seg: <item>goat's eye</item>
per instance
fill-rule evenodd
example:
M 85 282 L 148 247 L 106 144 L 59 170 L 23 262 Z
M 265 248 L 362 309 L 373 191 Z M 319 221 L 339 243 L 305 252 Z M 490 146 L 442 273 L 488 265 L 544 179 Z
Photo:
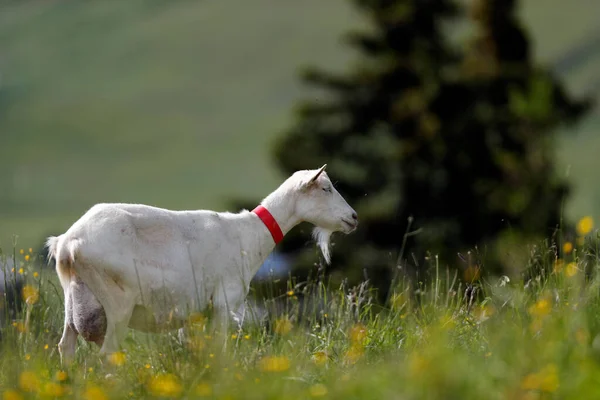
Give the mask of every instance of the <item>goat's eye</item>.
M 331 188 L 329 187 L 323 187 L 322 190 L 326 192 L 331 193 Z

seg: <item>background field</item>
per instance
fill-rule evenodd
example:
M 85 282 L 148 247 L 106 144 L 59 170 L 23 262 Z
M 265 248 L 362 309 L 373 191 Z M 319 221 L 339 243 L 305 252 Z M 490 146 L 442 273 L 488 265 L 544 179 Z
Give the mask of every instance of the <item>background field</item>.
M 105 2 L 45 1 L 0 1 L 0 246 L 10 245 L 11 235 L 17 233 L 23 246 L 40 243 L 45 235 L 63 231 L 88 208 L 96 202 L 138 202 L 171 208 L 227 208 L 226 200 L 234 195 L 259 196 L 267 194 L 283 178 L 273 166 L 269 157 L 271 140 L 289 124 L 295 100 L 310 94 L 297 78 L 298 68 L 312 63 L 330 69 L 348 68 L 355 54 L 340 43 L 340 34 L 363 22 L 344 0 L 305 0 L 301 2 L 266 0 L 246 1 L 225 0 L 200 2 L 179 0 L 166 2 L 152 1 Z M 600 95 L 600 4 L 594 0 L 524 0 L 522 13 L 534 39 L 538 59 L 554 67 L 575 94 L 590 91 Z M 587 214 L 600 215 L 600 186 L 595 179 L 600 160 L 596 153 L 600 146 L 600 113 L 597 107 L 576 130 L 562 136 L 557 149 L 561 163 L 560 172 L 571 175 L 574 192 L 567 205 L 567 215 L 574 218 Z

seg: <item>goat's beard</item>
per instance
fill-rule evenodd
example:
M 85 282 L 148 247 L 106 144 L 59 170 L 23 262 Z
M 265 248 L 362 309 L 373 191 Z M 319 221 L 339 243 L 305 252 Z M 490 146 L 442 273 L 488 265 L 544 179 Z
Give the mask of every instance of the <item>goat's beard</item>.
M 317 227 L 313 229 L 312 235 L 317 244 L 321 250 L 322 253 L 325 260 L 326 264 L 330 264 L 331 259 L 330 248 L 330 238 L 333 232 L 322 228 Z

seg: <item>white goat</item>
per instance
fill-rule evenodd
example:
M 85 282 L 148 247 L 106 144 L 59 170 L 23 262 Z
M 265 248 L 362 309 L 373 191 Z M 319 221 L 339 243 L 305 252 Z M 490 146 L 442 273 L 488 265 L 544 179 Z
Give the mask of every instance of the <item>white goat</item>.
M 49 257 L 56 259 L 56 269 L 65 295 L 65 325 L 59 348 L 63 361 L 70 361 L 75 353 L 77 335 L 101 345 L 100 354 L 108 354 L 118 351 L 128 327 L 151 332 L 167 325 L 171 318 L 183 321 L 191 310 L 204 310 L 211 302 L 217 320 L 227 323 L 231 312 L 238 310 L 248 293 L 250 281 L 284 234 L 303 221 L 315 224 L 314 235 L 327 263 L 330 263 L 329 238 L 336 230 L 348 234 L 356 229 L 358 222 L 356 213 L 336 190 L 324 171 L 325 165 L 318 170 L 298 170 L 251 212 L 244 210 L 237 214 L 204 210 L 192 211 L 174 211 L 138 204 L 96 204 L 62 235 L 48 238 Z

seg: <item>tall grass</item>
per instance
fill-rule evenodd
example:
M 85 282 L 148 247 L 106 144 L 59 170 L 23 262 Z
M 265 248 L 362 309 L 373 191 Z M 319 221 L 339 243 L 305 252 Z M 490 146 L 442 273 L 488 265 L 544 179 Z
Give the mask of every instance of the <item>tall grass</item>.
M 0 389 L 5 399 L 36 398 L 220 398 L 293 399 L 297 398 L 392 399 L 476 399 L 597 398 L 600 394 L 600 280 L 598 276 L 598 240 L 589 236 L 578 243 L 558 246 L 550 242 L 531 248 L 531 258 L 521 278 L 485 278 L 469 271 L 469 282 L 434 265 L 432 282 L 419 284 L 399 279 L 385 308 L 374 303 L 367 283 L 353 288 L 318 280 L 294 285 L 278 297 L 266 299 L 263 307 L 280 311 L 266 323 L 251 323 L 225 333 L 211 332 L 205 315 L 190 315 L 190 331 L 185 341 L 180 341 L 175 331 L 153 336 L 130 331 L 122 352 L 100 359 L 97 346 L 80 341 L 74 365 L 63 369 L 57 349 L 63 322 L 62 293 L 54 272 L 27 250 L 15 252 L 14 264 L 8 266 L 7 276 L 24 278 L 20 301 L 23 308 L 14 315 L 5 314 L 0 345 Z

